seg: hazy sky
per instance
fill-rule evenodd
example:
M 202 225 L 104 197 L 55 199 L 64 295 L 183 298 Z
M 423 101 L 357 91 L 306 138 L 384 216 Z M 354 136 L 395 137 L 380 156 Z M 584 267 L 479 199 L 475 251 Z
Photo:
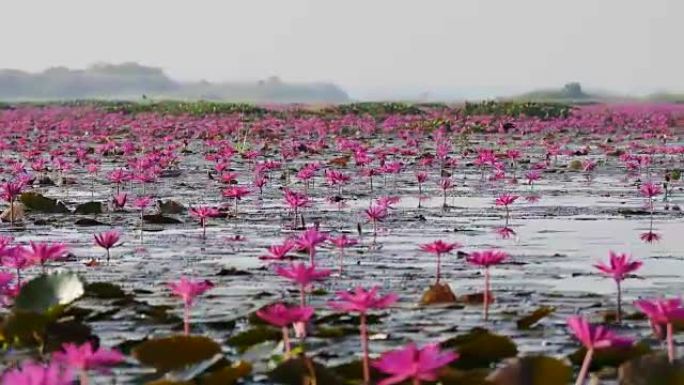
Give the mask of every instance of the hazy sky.
M 36 71 L 59 65 L 80 68 L 99 61 L 112 62 L 134 61 L 163 68 L 175 78 L 185 80 L 217 80 L 260 79 L 272 75 L 295 81 L 334 81 L 358 96 L 394 90 L 448 89 L 452 87 L 510 89 L 555 86 L 575 79 L 587 87 L 640 92 L 659 89 L 684 91 L 684 0 L 271 0 L 111 0 L 2 0 L 0 7 L 0 68 L 15 68 Z

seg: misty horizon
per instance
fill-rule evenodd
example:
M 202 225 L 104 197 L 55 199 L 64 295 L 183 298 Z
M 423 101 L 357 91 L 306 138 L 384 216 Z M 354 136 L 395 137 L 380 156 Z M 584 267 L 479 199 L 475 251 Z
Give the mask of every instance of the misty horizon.
M 452 2 L 435 0 L 421 2 L 392 0 L 334 2 L 330 0 L 195 1 L 191 4 L 181 1 L 109 2 L 78 0 L 59 1 L 28 0 L 4 5 L 9 18 L 0 25 L 2 36 L 8 36 L 0 61 L 0 67 L 36 72 L 52 67 L 85 68 L 97 62 L 116 63 L 134 62 L 163 69 L 171 78 L 183 82 L 253 82 L 275 76 L 292 83 L 326 82 L 341 86 L 353 99 L 379 99 L 426 95 L 505 96 L 531 90 L 557 88 L 568 82 L 580 82 L 586 89 L 619 94 L 648 94 L 656 92 L 684 92 L 684 77 L 678 75 L 684 63 L 684 53 L 677 49 L 678 37 L 684 36 L 684 26 L 677 19 L 684 11 L 684 2 L 673 0 L 616 0 L 563 2 L 535 0 L 505 1 L 501 0 Z

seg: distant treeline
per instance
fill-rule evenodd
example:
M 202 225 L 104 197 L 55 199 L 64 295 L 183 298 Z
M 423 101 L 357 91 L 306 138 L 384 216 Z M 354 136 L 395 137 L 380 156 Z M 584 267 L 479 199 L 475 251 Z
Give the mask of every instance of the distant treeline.
M 75 70 L 62 67 L 51 68 L 39 73 L 31 73 L 15 70 L 0 70 L 0 100 L 54 100 L 77 99 L 103 99 L 138 100 L 145 98 L 199 100 L 292 103 L 341 103 L 349 100 L 348 95 L 336 85 L 328 83 L 286 83 L 275 77 L 257 82 L 209 83 L 205 81 L 184 83 L 175 81 L 167 76 L 161 69 L 143 66 L 136 63 L 125 63 L 120 65 L 104 64 L 95 65 L 83 70 Z
M 33 102 L 9 104 L 0 103 L 0 108 L 15 108 L 23 105 L 38 106 L 61 106 L 82 107 L 87 106 L 127 114 L 149 113 L 202 116 L 239 113 L 245 115 L 282 114 L 317 116 L 365 115 L 382 118 L 392 115 L 421 115 L 438 112 L 465 116 L 486 115 L 515 117 L 522 116 L 536 117 L 542 119 L 549 119 L 567 117 L 573 109 L 571 105 L 556 103 L 500 101 L 467 102 L 463 104 L 426 103 L 370 102 L 323 105 L 314 106 L 301 104 L 281 105 L 272 107 L 246 103 L 235 103 L 204 101 L 185 102 L 181 101 L 147 101 L 143 102 L 92 100 L 75 100 L 62 102 Z

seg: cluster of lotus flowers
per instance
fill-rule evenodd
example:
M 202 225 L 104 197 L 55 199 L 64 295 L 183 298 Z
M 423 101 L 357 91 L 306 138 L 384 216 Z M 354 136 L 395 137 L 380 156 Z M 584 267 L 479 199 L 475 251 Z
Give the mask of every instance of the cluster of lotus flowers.
M 169 171 L 177 169 L 191 142 L 201 142 L 209 176 L 220 188 L 220 197 L 229 200 L 229 204 L 191 206 L 187 212 L 199 223 L 202 238 L 206 240 L 208 221 L 229 215 L 240 218 L 239 202 L 276 189 L 275 171 L 282 171 L 282 199 L 293 222 L 283 226 L 302 232 L 270 247 L 260 259 L 272 264 L 272 272 L 296 285 L 299 293 L 298 304 L 274 303 L 255 312 L 262 320 L 281 329 L 285 357 L 299 355 L 292 347 L 292 333 L 305 345 L 315 311 L 307 299 L 314 284 L 330 278 L 334 272 L 317 265 L 316 252 L 324 243 L 338 249 L 340 278 L 344 275 L 345 249 L 362 242 L 364 224 L 371 223 L 373 245 L 382 234 L 380 226 L 395 209 L 401 197 L 373 192 L 389 190 L 387 179 L 394 185 L 412 167 L 421 208 L 430 178 L 440 192 L 444 207 L 458 183 L 454 175 L 462 164 L 480 174 L 481 183 L 494 185 L 499 192 L 491 202 L 505 211 L 503 226 L 494 229 L 504 240 L 516 234 L 511 224 L 511 209 L 522 196 L 529 205 L 542 199 L 534 188 L 546 170 L 555 168 L 558 156 L 589 156 L 578 167 L 590 183 L 606 157 L 615 155 L 629 177 L 640 180 L 636 193 L 645 198 L 650 215 L 650 229 L 639 237 L 649 243 L 661 239 L 653 225 L 656 197 L 669 194 L 668 176 L 658 177 L 656 164 L 675 164 L 684 154 L 684 146 L 669 145 L 675 108 L 641 110 L 636 107 L 615 108 L 610 112 L 587 106 L 566 119 L 546 120 L 523 118 L 510 119 L 514 132 L 503 130 L 503 122 L 492 117 L 467 117 L 441 111 L 428 111 L 426 116 L 390 116 L 379 122 L 372 117 L 351 115 L 328 118 L 305 118 L 278 113 L 247 124 L 238 116 L 209 116 L 205 117 L 142 115 L 134 117 L 92 109 L 51 107 L 8 110 L 0 113 L 0 150 L 3 154 L 5 181 L 1 187 L 1 197 L 10 205 L 1 218 L 15 228 L 22 220 L 17 203 L 25 192 L 39 188 L 51 171 L 68 190 L 70 175 L 93 182 L 104 178 L 111 188 L 107 201 L 113 211 L 133 207 L 140 216 L 140 241 L 143 233 L 145 212 L 155 205 L 155 183 Z M 363 384 L 371 384 L 371 367 L 385 375 L 378 385 L 438 381 L 441 368 L 459 359 L 458 351 L 444 350 L 436 343 L 419 346 L 414 343 L 384 353 L 375 359 L 370 358 L 367 313 L 390 308 L 400 299 L 397 293 L 381 294 L 379 288 L 358 286 L 338 293 L 327 305 L 332 310 L 359 314 Z M 4 371 L 2 385 L 41 385 L 86 384 L 90 370 L 106 371 L 127 359 L 122 353 L 87 343 L 79 345 L 68 343 L 42 362 L 28 361 Z M 0 262 L 8 271 L 0 272 L 0 294 L 3 304 L 9 308 L 27 280 L 24 271 L 36 266 L 45 274 L 50 264 L 58 264 L 70 256 L 67 244 L 46 242 L 15 243 L 11 237 L 0 237 Z M 304 213 L 315 206 L 315 178 L 323 178 L 331 196 L 326 200 L 341 210 L 354 188 L 367 181 L 370 200 L 359 215 L 366 219 L 357 223 L 359 239 L 343 234 L 335 235 L 321 231 L 320 223 L 306 228 Z M 595 352 L 603 348 L 630 345 L 633 341 L 576 315 L 567 320 L 569 329 L 587 350 L 575 383 L 584 384 Z M 634 305 L 649 318 L 655 334 L 666 341 L 669 361 L 675 361 L 674 324 L 684 320 L 684 309 L 679 299 L 637 300 Z M 465 261 L 483 270 L 483 321 L 489 321 L 493 296 L 490 287 L 490 269 L 509 260 L 507 253 L 495 249 L 468 251 Z M 198 297 L 215 287 L 212 281 L 184 276 L 167 287 L 184 305 L 184 334 L 190 335 L 192 308 Z M 464 132 L 477 128 L 497 142 L 490 147 L 464 148 L 460 155 L 454 149 L 452 132 L 443 127 L 430 131 L 430 141 L 424 140 L 427 123 L 447 118 Z M 595 267 L 615 281 L 617 288 L 617 322 L 622 322 L 622 282 L 641 267 L 641 263 L 624 254 L 611 253 L 608 261 Z M 416 248 L 436 256 L 435 286 L 442 286 L 441 259 L 463 245 L 437 239 Z M 111 250 L 119 245 L 125 231 L 111 230 L 93 234 L 93 243 L 105 251 L 107 265 L 113 260 Z M 594 148 L 573 146 L 570 136 L 560 135 L 568 129 L 598 137 L 610 135 L 613 141 Z M 376 134 L 396 136 L 403 144 L 370 146 L 364 139 Z M 304 159 L 332 147 L 339 156 L 324 163 Z M 507 136 L 513 134 L 543 139 L 523 141 L 520 148 L 507 148 Z M 126 164 L 109 169 L 102 158 L 116 153 Z M 519 174 L 527 182 L 526 193 L 516 191 Z M 306 252 L 309 262 L 295 262 L 293 252 Z M 135 132 L 140 141 L 112 139 Z M 646 141 L 629 141 L 629 135 L 639 133 Z M 534 147 L 540 150 L 538 158 L 526 149 Z M 522 170 L 524 156 L 529 156 L 528 169 Z M 358 131 L 355 136 L 345 134 L 350 127 Z M 235 172 L 233 166 L 245 167 L 243 172 Z M 265 158 L 275 153 L 279 160 Z M 610 143 L 626 143 L 622 148 Z M 291 173 L 292 164 L 300 166 Z

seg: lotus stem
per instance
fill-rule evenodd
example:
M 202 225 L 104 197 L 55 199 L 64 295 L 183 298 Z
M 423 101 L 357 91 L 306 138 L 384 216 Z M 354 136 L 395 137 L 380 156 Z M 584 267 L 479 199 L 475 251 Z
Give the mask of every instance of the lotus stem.
M 591 362 L 593 357 L 593 353 L 594 353 L 593 349 L 588 349 L 586 353 L 583 361 L 582 366 L 578 375 L 575 385 L 583 385 L 585 381 L 585 379 L 588 373 Z
M 671 365 L 674 362 L 675 358 L 675 348 L 673 334 L 673 325 L 671 322 L 667 324 L 667 336 L 668 354 L 668 358 Z
M 360 313 L 360 334 L 362 347 L 363 359 L 362 358 L 363 376 L 364 384 L 369 385 L 370 383 L 369 349 L 368 344 L 368 333 L 366 315 L 365 313 Z
M 288 355 L 291 353 L 291 346 L 289 336 L 289 330 L 287 326 L 283 326 L 282 328 L 283 338 L 283 342 L 284 346 L 285 354 Z
M 483 299 L 484 313 L 484 320 L 487 321 L 489 313 L 488 310 L 490 299 L 490 274 L 489 269 L 490 268 L 486 267 L 484 272 L 485 276 L 485 283 Z

